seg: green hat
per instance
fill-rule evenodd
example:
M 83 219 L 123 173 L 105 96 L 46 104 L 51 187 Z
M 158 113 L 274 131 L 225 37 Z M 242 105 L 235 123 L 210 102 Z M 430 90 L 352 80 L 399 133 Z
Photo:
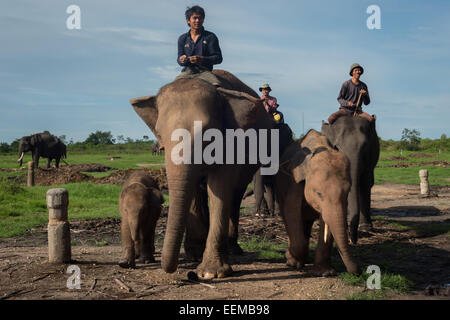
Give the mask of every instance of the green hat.
M 361 70 L 361 76 L 364 72 L 364 70 L 362 66 L 357 63 L 353 63 L 350 68 L 350 76 L 352 76 L 352 73 L 355 68 L 360 68 Z
M 264 83 L 259 89 L 260 93 L 263 89 L 267 89 L 271 91 L 271 89 L 268 83 Z

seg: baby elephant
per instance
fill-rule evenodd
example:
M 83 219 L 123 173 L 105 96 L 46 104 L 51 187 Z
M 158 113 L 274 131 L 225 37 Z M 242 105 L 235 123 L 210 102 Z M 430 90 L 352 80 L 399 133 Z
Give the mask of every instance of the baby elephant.
M 339 252 L 348 272 L 357 274 L 359 270 L 357 263 L 352 258 L 348 242 L 347 217 L 347 198 L 351 185 L 348 159 L 340 152 L 330 146 L 325 136 L 314 130 L 310 130 L 301 141 L 290 145 L 283 154 L 279 162 L 283 163 L 276 177 L 276 188 L 282 216 L 287 230 L 289 241 L 289 246 L 286 253 L 288 265 L 300 268 L 305 264 L 308 252 L 309 239 L 314 220 L 320 219 L 320 229 L 318 245 L 315 254 L 314 269 L 317 274 L 328 275 L 336 273 L 331 266 L 331 252 L 334 239 Z
M 122 254 L 122 258 L 119 263 L 119 266 L 125 268 L 135 268 L 135 259 L 139 257 L 139 262 L 147 263 L 155 261 L 153 255 L 155 250 L 154 243 L 156 223 L 161 213 L 161 206 L 164 201 L 163 196 L 153 178 L 144 171 L 136 171 L 124 183 L 119 199 L 119 209 L 122 217 L 121 224 Z

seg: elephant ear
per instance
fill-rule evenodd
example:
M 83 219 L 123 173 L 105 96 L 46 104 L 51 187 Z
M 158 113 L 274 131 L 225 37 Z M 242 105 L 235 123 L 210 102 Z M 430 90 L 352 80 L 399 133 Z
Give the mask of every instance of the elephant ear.
M 158 112 L 156 102 L 156 96 L 145 96 L 141 97 L 130 99 L 130 103 L 133 107 L 134 110 L 138 115 L 147 125 L 158 140 L 161 141 L 159 134 L 155 130 L 156 123 L 158 116 Z
M 255 128 L 255 124 L 259 123 L 261 116 L 266 116 L 268 121 L 270 120 L 265 111 L 261 99 L 252 96 L 244 92 L 230 90 L 220 87 L 216 89 L 223 98 L 225 102 L 224 114 L 225 118 L 226 128 L 234 129 L 241 128 L 245 130 L 249 128 Z
M 321 133 L 325 136 L 330 144 L 333 148 L 337 149 L 336 144 L 337 146 L 336 139 L 336 134 L 334 131 L 334 126 L 327 123 L 325 123 L 322 121 Z
M 308 165 L 310 160 L 312 156 L 311 151 L 307 148 L 303 148 L 297 152 L 296 153 L 292 158 L 290 162 L 290 170 L 292 173 L 295 183 L 299 183 L 305 180 L 308 172 Z

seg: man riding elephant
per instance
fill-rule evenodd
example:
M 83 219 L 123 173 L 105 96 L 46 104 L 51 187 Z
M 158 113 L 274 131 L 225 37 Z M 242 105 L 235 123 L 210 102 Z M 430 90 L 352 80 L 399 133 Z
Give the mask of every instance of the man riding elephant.
M 339 110 L 331 115 L 328 119 L 329 124 L 335 123 L 336 119 L 342 116 L 354 114 L 366 118 L 370 123 L 376 119 L 367 113 L 362 111 L 362 104 L 368 105 L 370 102 L 369 92 L 366 84 L 360 80 L 360 76 L 364 73 L 364 68 L 357 63 L 353 63 L 350 68 L 350 76 L 353 77 L 343 83 L 337 99 L 340 105 Z
M 203 24 L 205 17 L 204 9 L 199 6 L 194 6 L 187 9 L 185 13 L 186 21 L 190 28 L 188 32 L 181 35 L 178 40 L 178 56 L 177 61 L 180 66 L 184 67 L 180 75 L 175 79 L 195 77 L 198 77 L 216 86 L 221 86 L 220 80 L 212 72 L 214 64 L 220 64 L 222 61 L 222 55 L 217 36 L 215 34 L 204 29 Z

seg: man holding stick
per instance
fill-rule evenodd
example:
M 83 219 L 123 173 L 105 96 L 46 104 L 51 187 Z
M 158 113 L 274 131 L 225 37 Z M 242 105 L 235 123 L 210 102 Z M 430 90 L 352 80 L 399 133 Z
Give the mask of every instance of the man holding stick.
M 364 82 L 360 81 L 360 77 L 364 72 L 363 67 L 356 63 L 353 63 L 350 68 L 350 76 L 353 77 L 343 83 L 338 97 L 337 99 L 340 105 L 339 110 L 331 115 L 328 119 L 329 125 L 335 122 L 337 118 L 346 115 L 360 116 L 366 118 L 369 122 L 373 122 L 375 118 L 365 112 L 363 112 L 361 107 L 363 103 L 367 106 L 370 102 L 370 99 L 367 86 Z

